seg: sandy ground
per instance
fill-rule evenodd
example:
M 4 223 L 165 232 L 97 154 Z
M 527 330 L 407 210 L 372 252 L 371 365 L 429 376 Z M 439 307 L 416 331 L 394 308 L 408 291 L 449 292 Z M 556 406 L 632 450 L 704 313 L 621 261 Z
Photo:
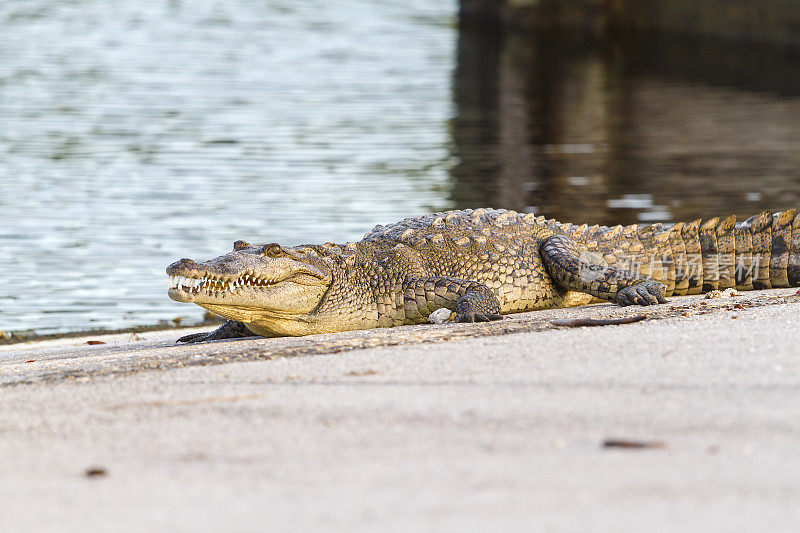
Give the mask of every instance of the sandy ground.
M 187 330 L 84 338 L 0 346 L 0 531 L 178 531 L 353 530 L 439 531 L 796 530 L 800 517 L 800 336 L 795 290 L 748 293 L 725 299 L 680 298 L 650 309 L 622 309 L 607 305 L 525 314 L 487 325 L 420 326 L 291 339 L 255 339 L 175 347 L 172 341 Z M 549 318 L 631 316 L 645 312 L 649 319 L 633 324 L 587 328 L 553 327 Z M 605 447 L 610 438 L 652 444 L 647 448 Z

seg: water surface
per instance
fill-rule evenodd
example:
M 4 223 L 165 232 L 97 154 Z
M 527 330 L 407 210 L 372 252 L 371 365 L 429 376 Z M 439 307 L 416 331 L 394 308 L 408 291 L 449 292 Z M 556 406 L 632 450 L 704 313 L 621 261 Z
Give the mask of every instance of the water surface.
M 7 2 L 0 4 L 0 249 L 0 330 L 47 333 L 99 327 L 116 328 L 184 317 L 199 318 L 203 310 L 167 299 L 165 265 L 181 257 L 207 258 L 228 250 L 234 240 L 292 243 L 355 240 L 375 224 L 447 206 L 446 186 L 449 161 L 447 122 L 451 117 L 450 88 L 455 39 L 453 1 L 328 2 L 324 1 L 97 1 Z

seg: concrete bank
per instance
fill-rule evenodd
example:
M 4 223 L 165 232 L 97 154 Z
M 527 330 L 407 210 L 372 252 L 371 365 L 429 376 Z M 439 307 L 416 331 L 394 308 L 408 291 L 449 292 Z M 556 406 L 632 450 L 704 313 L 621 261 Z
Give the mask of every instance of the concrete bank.
M 175 331 L 0 346 L 0 530 L 243 531 L 320 529 L 350 531 L 360 527 L 383 530 L 560 530 L 675 529 L 788 530 L 800 522 L 800 363 L 797 297 L 792 289 L 749 293 L 726 299 L 678 298 L 652 309 L 622 309 L 607 305 L 518 315 L 495 324 L 424 326 L 289 339 L 256 339 L 174 347 Z M 649 318 L 633 324 L 592 328 L 556 328 L 550 318 L 641 315 Z M 644 448 L 603 446 L 609 440 L 652 445 Z

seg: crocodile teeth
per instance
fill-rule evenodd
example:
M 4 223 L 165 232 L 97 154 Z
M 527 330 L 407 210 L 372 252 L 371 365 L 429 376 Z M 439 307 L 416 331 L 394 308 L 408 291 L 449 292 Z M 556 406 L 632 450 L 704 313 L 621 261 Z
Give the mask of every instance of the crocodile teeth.
M 215 279 L 208 277 L 197 278 L 177 275 L 169 275 L 169 288 L 190 292 L 196 294 L 202 291 L 216 296 L 223 295 L 227 292 L 236 291 L 245 287 L 262 287 L 270 285 L 272 282 L 268 280 L 258 278 L 250 274 L 246 274 L 232 280 Z

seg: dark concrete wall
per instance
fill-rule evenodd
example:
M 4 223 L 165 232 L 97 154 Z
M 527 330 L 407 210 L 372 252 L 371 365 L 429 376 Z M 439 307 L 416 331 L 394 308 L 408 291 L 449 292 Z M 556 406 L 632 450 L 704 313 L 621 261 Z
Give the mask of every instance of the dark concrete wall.
M 796 0 L 609 0 L 607 4 L 611 26 L 618 28 L 634 28 L 642 30 L 685 34 L 755 42 L 775 43 L 800 46 L 800 6 Z
M 467 26 L 498 24 L 507 28 L 530 29 L 557 25 L 599 34 L 631 30 L 667 33 L 765 43 L 800 46 L 800 6 L 797 0 L 461 0 L 461 22 Z

